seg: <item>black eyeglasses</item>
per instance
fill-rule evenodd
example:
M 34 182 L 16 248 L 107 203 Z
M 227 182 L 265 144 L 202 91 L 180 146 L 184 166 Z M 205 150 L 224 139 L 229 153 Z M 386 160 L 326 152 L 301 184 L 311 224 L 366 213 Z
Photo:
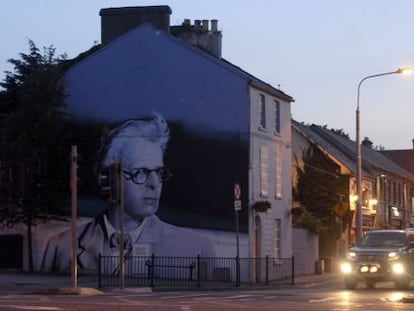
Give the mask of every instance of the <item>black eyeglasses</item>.
M 172 176 L 170 172 L 167 168 L 161 167 L 155 169 L 139 168 L 134 169 L 130 172 L 124 170 L 123 173 L 124 173 L 124 177 L 126 180 L 130 180 L 134 183 L 139 185 L 145 183 L 148 179 L 148 178 L 151 173 L 151 172 L 155 172 L 157 176 L 160 183 L 164 183 Z

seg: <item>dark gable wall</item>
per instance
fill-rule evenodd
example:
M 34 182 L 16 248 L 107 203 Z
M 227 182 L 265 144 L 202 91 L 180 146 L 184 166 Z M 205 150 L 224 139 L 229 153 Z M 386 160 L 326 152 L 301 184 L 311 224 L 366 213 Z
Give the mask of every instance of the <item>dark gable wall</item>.
M 83 156 L 81 197 L 89 201 L 81 200 L 81 210 L 93 215 L 100 207 L 94 199 L 94 181 L 90 178 L 93 159 L 101 133 L 115 124 L 127 119 L 150 114 L 155 111 L 161 113 L 170 125 L 171 138 L 164 163 L 171 169 L 173 176 L 164 186 L 159 216 L 168 222 L 183 226 L 230 230 L 234 230 L 233 186 L 236 181 L 242 185 L 243 207 L 247 206 L 249 102 L 247 81 L 229 69 L 220 65 L 209 56 L 183 44 L 178 40 L 148 25 L 143 25 L 116 39 L 70 69 L 65 77 L 68 94 L 68 108 L 73 118 L 74 140 L 79 146 L 79 151 Z M 241 229 L 247 232 L 247 212 L 244 208 L 241 217 Z

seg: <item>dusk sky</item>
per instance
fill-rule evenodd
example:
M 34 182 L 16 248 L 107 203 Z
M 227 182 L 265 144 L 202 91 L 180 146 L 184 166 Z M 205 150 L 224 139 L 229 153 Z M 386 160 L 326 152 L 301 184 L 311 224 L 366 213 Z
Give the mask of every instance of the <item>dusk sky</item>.
M 330 128 L 342 129 L 355 141 L 355 116 L 358 84 L 365 76 L 395 71 L 400 66 L 414 66 L 414 0 L 264 0 L 166 0 L 162 1 L 92 0 L 2 0 L 0 15 L 0 37 L 2 41 L 0 52 L 0 80 L 5 79 L 4 71 L 13 69 L 6 61 L 28 51 L 28 40 L 32 39 L 39 48 L 54 46 L 58 54 L 66 53 L 71 59 L 100 41 L 100 19 L 99 12 L 101 8 L 132 6 L 169 5 L 172 10 L 171 25 L 179 25 L 186 19 L 218 19 L 218 28 L 223 32 L 222 57 L 260 79 L 280 89 L 296 99 L 292 106 L 292 117 L 297 121 L 311 124 L 326 125 Z M 375 146 L 381 146 L 387 149 L 413 149 L 414 127 L 414 73 L 410 75 L 392 75 L 369 79 L 362 84 L 360 101 L 361 113 L 361 137 L 369 137 Z

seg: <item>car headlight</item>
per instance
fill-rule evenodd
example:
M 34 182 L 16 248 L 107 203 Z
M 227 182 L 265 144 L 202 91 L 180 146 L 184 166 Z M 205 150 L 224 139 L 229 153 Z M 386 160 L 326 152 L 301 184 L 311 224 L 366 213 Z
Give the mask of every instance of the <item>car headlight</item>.
M 342 262 L 340 268 L 342 273 L 347 274 L 351 273 L 352 271 L 352 266 L 351 264 L 347 262 Z
M 391 261 L 396 260 L 400 258 L 400 253 L 398 252 L 392 252 L 388 253 L 388 260 Z
M 348 252 L 346 256 L 347 259 L 352 261 L 356 260 L 357 256 L 358 255 L 354 252 Z
M 392 266 L 392 271 L 396 274 L 403 274 L 405 270 L 404 265 L 401 263 L 394 263 Z

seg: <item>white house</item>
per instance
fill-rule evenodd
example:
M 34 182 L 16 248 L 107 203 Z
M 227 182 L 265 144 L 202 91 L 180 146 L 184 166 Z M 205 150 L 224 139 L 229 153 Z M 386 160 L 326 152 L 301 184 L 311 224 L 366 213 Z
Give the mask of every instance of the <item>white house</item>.
M 169 26 L 171 9 L 167 6 L 102 9 L 100 13 L 102 20 L 102 45 L 94 47 L 74 60 L 64 77 L 69 115 L 74 129 L 73 141 L 82 157 L 79 196 L 79 215 L 91 217 L 102 211 L 93 178 L 94 156 L 98 148 L 101 135 L 114 125 L 129 119 L 149 115 L 155 112 L 160 113 L 168 123 L 171 135 L 164 161 L 172 172 L 172 178 L 164 185 L 158 216 L 163 220 L 176 226 L 187 227 L 207 235 L 213 240 L 217 257 L 236 257 L 238 248 L 240 257 L 272 258 L 272 267 L 277 268 L 283 258 L 292 258 L 292 235 L 290 214 L 291 204 L 291 131 L 290 108 L 292 97 L 222 58 L 221 51 L 222 34 L 216 20 L 186 20 L 180 26 Z M 257 261 L 257 266 L 250 267 L 252 279 L 263 279 L 264 265 Z M 234 190 L 236 183 L 240 190 L 240 198 Z M 235 206 L 242 209 L 235 212 Z

